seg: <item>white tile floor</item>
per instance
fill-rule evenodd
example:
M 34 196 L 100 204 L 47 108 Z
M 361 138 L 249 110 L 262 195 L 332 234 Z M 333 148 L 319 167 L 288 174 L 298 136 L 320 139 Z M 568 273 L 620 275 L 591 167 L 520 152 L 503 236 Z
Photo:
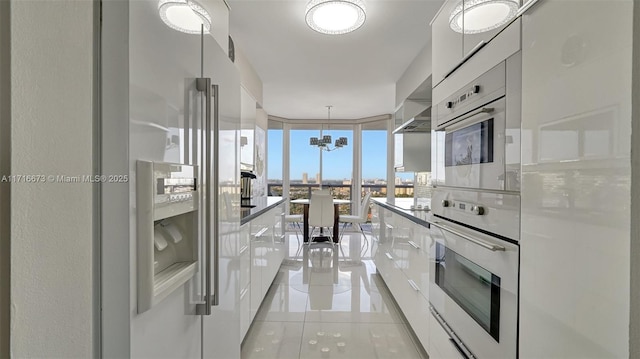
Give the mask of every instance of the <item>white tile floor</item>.
M 289 258 L 285 260 L 272 287 L 269 291 L 243 344 L 242 359 L 265 358 L 411 358 L 422 358 L 421 354 L 411 339 L 406 324 L 391 301 L 390 294 L 375 271 L 370 252 L 371 247 L 370 238 L 364 241 L 361 233 L 346 233 L 343 239 L 341 249 L 330 244 L 304 245 L 300 251 L 294 234 L 290 235 Z

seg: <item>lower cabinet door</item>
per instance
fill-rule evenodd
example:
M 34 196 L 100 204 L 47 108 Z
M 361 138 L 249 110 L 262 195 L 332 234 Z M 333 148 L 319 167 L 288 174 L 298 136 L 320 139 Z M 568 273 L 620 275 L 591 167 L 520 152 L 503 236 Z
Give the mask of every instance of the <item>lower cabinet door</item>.
M 241 337 L 243 340 L 252 322 L 253 318 L 251 308 L 251 296 L 250 294 L 251 290 L 251 286 L 247 285 L 240 293 L 240 319 Z
M 394 287 L 395 291 L 392 292 L 400 308 L 424 349 L 429 351 L 429 325 L 430 319 L 429 304 L 421 292 L 422 290 L 417 283 L 407 277 L 401 272 L 402 276 L 397 278 Z

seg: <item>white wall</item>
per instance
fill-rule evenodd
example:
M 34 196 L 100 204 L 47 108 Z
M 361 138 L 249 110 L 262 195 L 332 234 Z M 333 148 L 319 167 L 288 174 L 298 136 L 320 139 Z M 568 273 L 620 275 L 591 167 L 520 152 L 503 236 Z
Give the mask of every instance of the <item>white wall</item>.
M 10 41 L 9 2 L 0 0 L 0 130 L 0 176 L 10 173 L 10 153 L 11 148 L 10 139 L 10 92 Z M 9 318 L 10 260 L 10 186 L 6 184 L 0 184 L 0 357 L 9 357 L 10 322 Z
M 396 95 L 395 106 L 398 106 L 432 74 L 432 59 L 431 42 L 430 40 L 414 59 L 396 83 Z
M 251 95 L 255 99 L 258 104 L 263 105 L 263 84 L 261 79 L 243 52 L 236 44 L 235 51 L 235 64 L 239 71 L 242 85 Z
M 92 144 L 93 30 L 93 1 L 11 1 L 11 109 L 12 175 L 36 174 L 77 176 L 92 174 Z M 92 185 L 47 183 L 34 184 L 20 183 L 12 185 L 11 228 L 11 355 L 20 358 L 49 357 L 84 358 L 93 357 L 92 270 Z

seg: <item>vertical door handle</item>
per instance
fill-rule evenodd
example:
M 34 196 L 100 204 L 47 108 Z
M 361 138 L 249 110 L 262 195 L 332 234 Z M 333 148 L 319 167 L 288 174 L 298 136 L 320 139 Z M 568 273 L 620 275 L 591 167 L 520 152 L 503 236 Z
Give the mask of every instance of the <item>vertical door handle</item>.
M 220 131 L 219 124 L 219 85 L 210 85 L 209 88 L 213 90 L 213 98 L 214 102 L 213 111 L 213 143 L 209 142 L 209 147 L 215 145 L 216 147 L 212 156 L 213 160 L 212 167 L 213 165 L 213 175 L 210 181 L 212 185 L 209 189 L 213 188 L 211 197 L 213 205 L 213 219 L 211 224 L 213 225 L 213 245 L 215 269 L 213 274 L 214 290 L 212 298 L 212 305 L 216 306 L 219 305 L 219 280 L 220 262 L 219 239 L 220 239 L 219 222 L 220 217 L 219 214 L 219 159 L 220 147 L 219 135 Z M 211 131 L 207 131 L 208 136 L 211 137 Z
M 211 78 L 196 78 L 196 85 L 197 91 L 204 92 L 205 102 L 205 114 L 202 129 L 204 148 L 201 158 L 204 169 L 204 203 L 203 208 L 204 216 L 204 242 L 203 246 L 205 262 L 205 294 L 204 303 L 196 305 L 196 313 L 200 315 L 211 315 L 211 305 L 218 305 L 219 301 L 219 229 L 217 222 L 219 218 L 218 201 L 218 149 L 212 156 L 212 142 L 218 145 L 218 130 L 219 126 L 218 115 L 218 85 L 211 85 Z M 213 112 L 214 116 L 213 127 L 211 121 L 211 99 L 213 95 L 214 101 Z M 212 260 L 211 255 L 212 249 L 214 254 L 214 265 L 215 271 L 211 276 Z

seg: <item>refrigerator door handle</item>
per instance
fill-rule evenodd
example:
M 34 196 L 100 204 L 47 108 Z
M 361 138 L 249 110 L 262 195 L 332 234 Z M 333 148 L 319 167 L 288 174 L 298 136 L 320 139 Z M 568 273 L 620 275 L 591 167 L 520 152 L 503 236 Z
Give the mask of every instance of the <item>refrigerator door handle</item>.
M 213 244 L 214 256 L 214 272 L 213 276 L 214 288 L 214 292 L 211 305 L 215 306 L 219 305 L 219 264 L 220 260 L 219 241 L 220 236 L 219 225 L 219 208 L 220 204 L 219 199 L 219 149 L 219 135 L 220 131 L 219 124 L 219 85 L 212 85 L 214 103 L 213 114 L 213 143 L 217 147 L 212 155 L 213 159 L 213 175 L 211 181 L 212 185 L 209 189 L 213 188 L 212 200 L 213 206 L 213 220 L 211 224 L 213 225 L 213 236 L 214 240 Z M 211 137 L 211 132 L 207 131 L 208 136 Z M 209 141 L 209 148 L 213 144 Z
M 203 247 L 205 263 L 205 294 L 204 303 L 196 305 L 196 313 L 199 315 L 211 315 L 211 305 L 218 305 L 218 299 L 219 280 L 218 271 L 219 260 L 218 245 L 218 227 L 217 223 L 218 217 L 218 159 L 217 161 L 218 150 L 212 155 L 212 131 L 214 144 L 218 144 L 218 85 L 211 85 L 211 78 L 198 78 L 196 81 L 196 87 L 198 91 L 203 92 L 206 100 L 203 131 L 205 148 L 201 159 L 203 163 L 205 182 L 204 194 L 205 202 L 203 206 L 204 230 L 204 240 Z M 211 107 L 212 89 L 214 100 L 214 122 L 212 130 L 211 117 Z M 211 254 L 212 248 L 214 252 L 215 270 L 212 278 L 211 268 L 212 262 Z M 213 203 L 213 215 L 211 215 L 211 206 Z M 212 279 L 213 281 L 213 293 L 212 295 Z M 213 174 L 212 171 L 212 161 L 213 163 Z M 213 238 L 213 248 L 212 247 L 212 236 Z

